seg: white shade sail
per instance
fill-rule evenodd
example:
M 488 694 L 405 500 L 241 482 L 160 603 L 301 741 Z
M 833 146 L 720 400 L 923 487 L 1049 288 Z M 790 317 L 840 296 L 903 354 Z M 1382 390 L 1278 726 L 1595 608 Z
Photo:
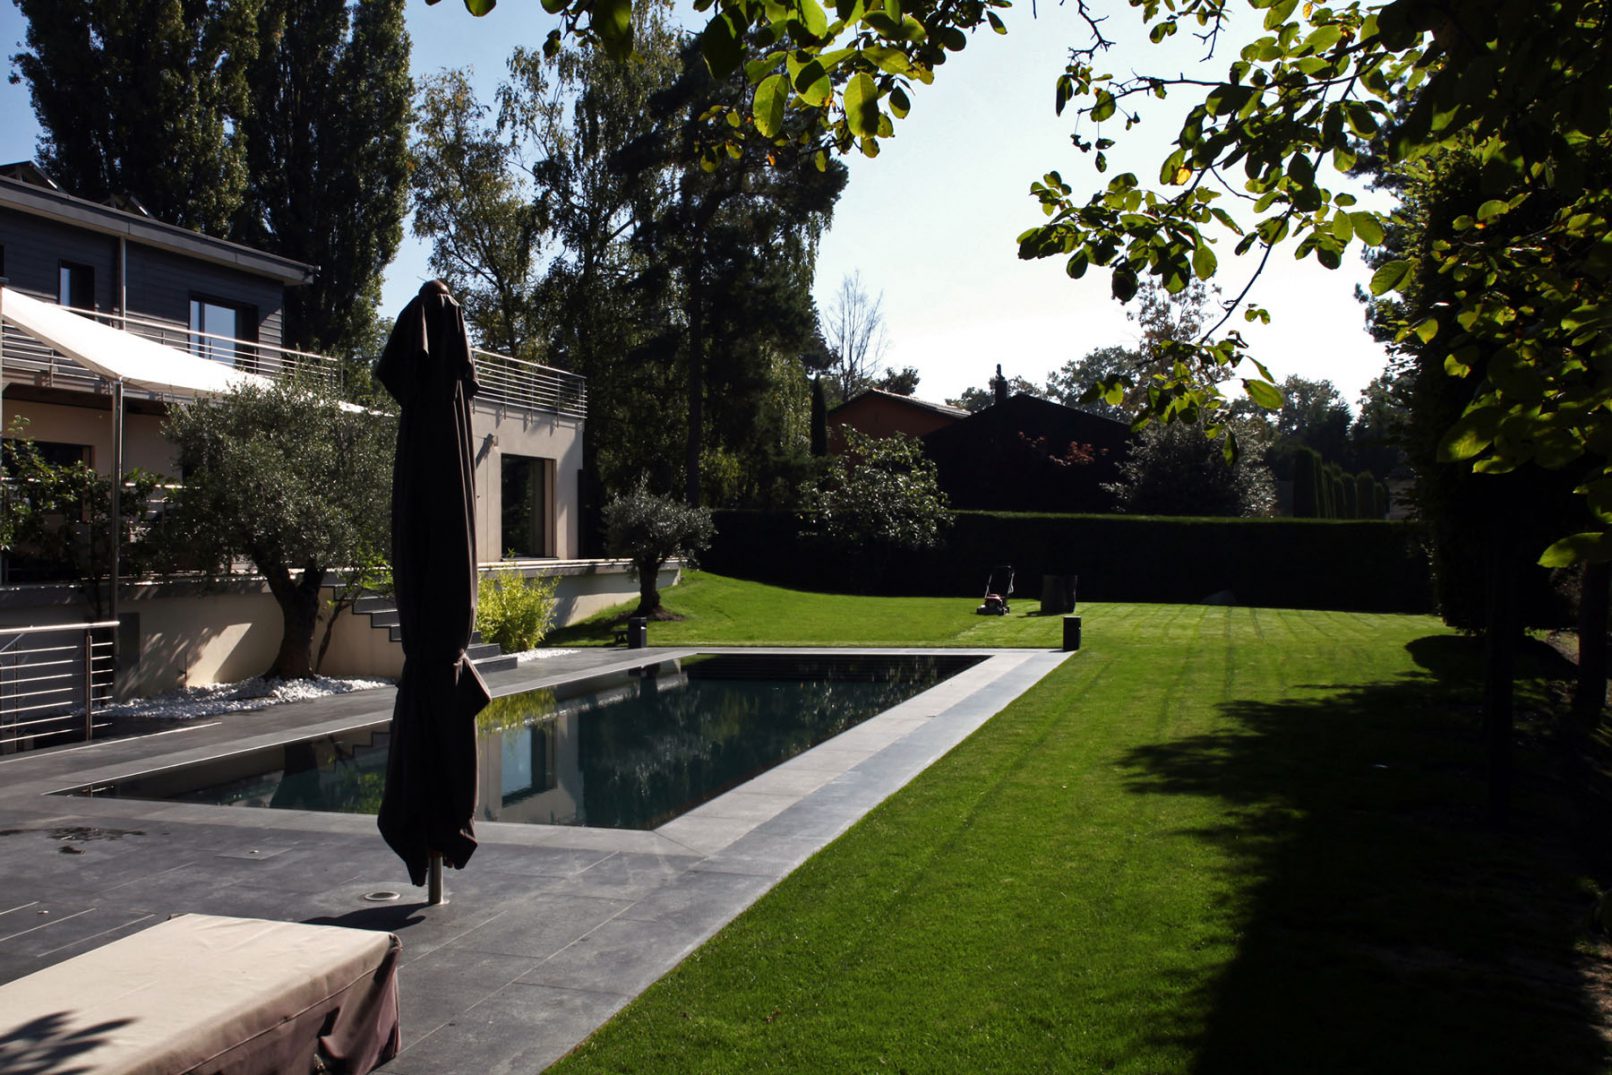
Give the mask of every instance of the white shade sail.
M 106 379 L 168 395 L 189 396 L 222 394 L 247 385 L 270 386 L 269 378 L 241 371 L 120 330 L 9 288 L 0 288 L 0 319 Z

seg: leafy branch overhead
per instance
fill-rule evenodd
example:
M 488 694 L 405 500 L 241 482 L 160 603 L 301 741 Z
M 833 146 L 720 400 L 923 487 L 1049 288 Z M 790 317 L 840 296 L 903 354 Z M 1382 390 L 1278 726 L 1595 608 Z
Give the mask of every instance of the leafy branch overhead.
M 1337 268 L 1351 246 L 1379 247 L 1394 218 L 1359 206 L 1337 178 L 1357 169 L 1368 147 L 1381 166 L 1396 166 L 1460 148 L 1482 159 L 1480 190 L 1454 237 L 1378 266 L 1370 288 L 1378 296 L 1401 292 L 1429 273 L 1449 281 L 1449 302 L 1398 329 L 1400 343 L 1440 351 L 1449 374 L 1472 381 L 1470 406 L 1444 439 L 1443 456 L 1501 473 L 1531 461 L 1553 468 L 1583 462 L 1590 474 L 1581 486 L 1598 526 L 1552 549 L 1549 563 L 1612 555 L 1612 352 L 1607 292 L 1612 260 L 1612 190 L 1605 181 L 1612 61 L 1606 0 L 1317 2 L 1304 0 L 1127 0 L 1156 44 L 1187 30 L 1214 52 L 1237 17 L 1251 11 L 1261 27 L 1215 77 L 1114 74 L 1104 67 L 1111 43 L 1095 0 L 1074 0 L 1087 34 L 1055 81 L 1054 105 L 1077 122 L 1075 144 L 1104 172 L 1107 152 L 1136 122 L 1145 103 L 1178 93 L 1194 102 L 1154 177 L 1120 173 L 1084 198 L 1056 171 L 1031 187 L 1047 219 L 1019 237 L 1021 257 L 1061 257 L 1070 276 L 1108 268 L 1115 297 L 1126 302 L 1150 279 L 1173 293 L 1222 273 L 1227 250 L 1253 257 L 1256 267 L 1223 304 L 1223 315 L 1194 341 L 1175 341 L 1173 374 L 1152 387 L 1140 420 L 1197 420 L 1214 432 L 1223 401 L 1210 385 L 1247 358 L 1244 341 L 1226 326 L 1235 315 L 1263 321 L 1269 313 L 1248 303 L 1252 286 L 1279 246 Z M 798 112 L 795 140 L 827 151 L 875 153 L 913 103 L 911 95 L 982 24 L 1000 32 L 1006 0 L 839 0 L 830 11 L 813 0 L 703 0 L 702 52 L 715 72 L 743 69 L 754 90 L 748 114 L 717 114 L 729 143 L 781 137 L 783 115 Z M 622 55 L 631 49 L 630 0 L 544 0 L 563 21 L 549 44 L 576 33 Z M 1260 407 L 1280 404 L 1269 372 L 1255 362 L 1243 388 Z

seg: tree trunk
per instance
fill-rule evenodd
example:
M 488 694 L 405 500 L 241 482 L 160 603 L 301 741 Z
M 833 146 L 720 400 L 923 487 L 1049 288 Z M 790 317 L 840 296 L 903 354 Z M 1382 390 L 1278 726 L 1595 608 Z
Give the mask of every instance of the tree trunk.
M 1486 631 L 1483 714 L 1488 757 L 1488 817 L 1491 823 L 1502 824 L 1509 815 L 1513 772 L 1512 745 L 1514 734 L 1514 667 L 1518 618 L 1515 580 L 1517 535 L 1512 521 L 1503 510 L 1497 513 L 1490 527 L 1490 563 Z
M 1584 564 L 1582 571 L 1578 626 L 1578 670 L 1574 698 L 1574 711 L 1579 718 L 1592 724 L 1599 721 L 1605 703 L 1607 670 L 1607 637 L 1609 606 L 1608 584 L 1612 581 L 1612 564 L 1606 563 Z
M 323 569 L 311 565 L 305 566 L 300 580 L 293 582 L 290 571 L 281 564 L 267 569 L 260 565 L 282 613 L 283 632 L 280 646 L 273 663 L 264 678 L 279 679 L 296 679 L 311 678 L 314 674 L 311 662 L 311 648 L 319 611 L 319 596 L 324 574 Z
M 640 592 L 640 604 L 633 614 L 637 616 L 652 616 L 660 607 L 661 601 L 658 589 L 658 573 L 664 561 L 640 561 L 635 565 L 639 576 Z
M 689 507 L 698 507 L 700 503 L 700 460 L 703 435 L 703 356 L 704 352 L 702 295 L 697 280 L 691 291 L 688 312 L 689 333 L 688 346 L 688 430 L 686 452 L 686 499 Z M 696 266 L 693 273 L 698 274 L 699 270 Z

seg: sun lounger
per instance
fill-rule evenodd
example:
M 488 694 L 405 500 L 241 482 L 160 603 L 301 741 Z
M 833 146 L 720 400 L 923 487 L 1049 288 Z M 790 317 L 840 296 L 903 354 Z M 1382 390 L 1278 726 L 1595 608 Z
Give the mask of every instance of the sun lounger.
M 336 927 L 186 914 L 0 986 L 0 1069 L 160 1075 L 190 1072 L 248 1075 L 324 1071 L 363 1073 L 396 1055 L 399 1041 L 396 975 L 400 942 L 392 934 Z

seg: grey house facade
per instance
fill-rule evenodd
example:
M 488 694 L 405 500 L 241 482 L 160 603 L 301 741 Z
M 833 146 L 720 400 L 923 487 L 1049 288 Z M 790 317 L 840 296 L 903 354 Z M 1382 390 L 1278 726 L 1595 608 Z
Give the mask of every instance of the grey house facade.
M 6 281 L 0 300 L 0 430 L 24 419 L 25 433 L 55 463 L 82 460 L 108 476 L 119 444 L 125 471 L 136 467 L 177 478 L 174 452 L 160 432 L 169 408 L 187 404 L 183 393 L 124 386 L 121 438 L 115 429 L 112 385 L 107 376 L 59 353 L 3 313 L 6 294 L 48 303 L 172 349 L 183 361 L 202 360 L 272 377 L 299 370 L 328 378 L 340 376 L 338 361 L 281 347 L 285 290 L 311 280 L 317 268 L 152 220 L 135 203 L 101 204 L 74 197 L 27 163 L 0 167 L 0 274 Z M 635 592 L 623 565 L 577 560 L 579 481 L 587 386 L 581 377 L 531 363 L 478 352 L 478 372 L 483 388 L 473 410 L 479 560 L 490 562 L 512 557 L 527 574 L 561 574 L 561 621 L 580 617 Z M 140 622 L 120 632 L 120 646 L 141 653 L 133 693 L 242 678 L 262 672 L 278 643 L 279 619 L 267 597 L 249 584 L 199 599 L 193 586 L 185 608 L 168 608 L 181 584 L 136 582 L 121 590 L 121 606 Z M 23 577 L 0 577 L 0 629 L 87 619 L 77 588 Z M 385 630 L 369 631 L 367 622 L 336 643 L 326 672 L 387 675 L 401 659 Z

